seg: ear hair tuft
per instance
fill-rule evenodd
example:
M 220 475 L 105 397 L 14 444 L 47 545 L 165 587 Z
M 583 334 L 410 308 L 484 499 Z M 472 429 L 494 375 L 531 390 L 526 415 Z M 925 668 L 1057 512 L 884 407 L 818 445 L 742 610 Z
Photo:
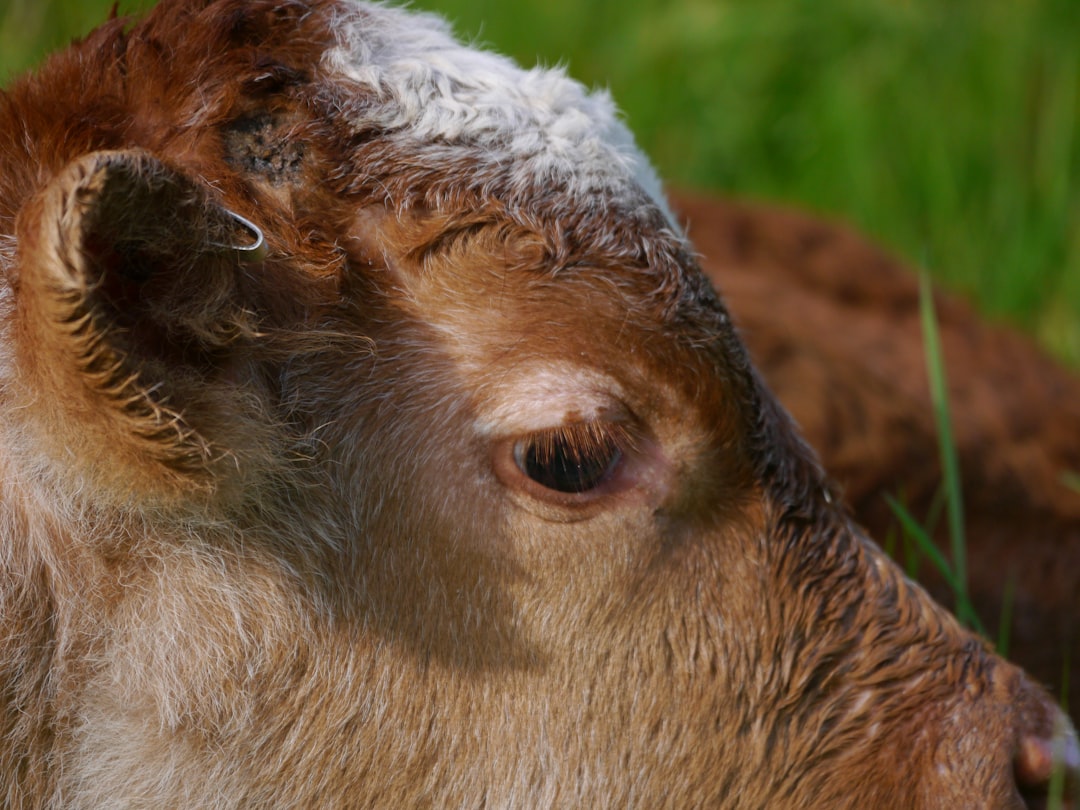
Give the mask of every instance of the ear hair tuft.
M 257 225 L 215 203 L 200 185 L 141 150 L 90 153 L 66 167 L 19 214 L 18 304 L 21 336 L 16 349 L 29 398 L 49 404 L 38 412 L 43 441 L 61 444 L 51 450 L 68 458 L 73 454 L 93 464 L 128 469 L 120 477 L 151 474 L 185 487 L 210 480 L 209 469 L 217 458 L 230 453 L 228 447 L 217 447 L 196 424 L 200 409 L 207 410 L 208 386 L 242 340 L 253 340 L 259 332 L 251 308 L 244 305 L 239 279 L 241 261 L 259 261 L 266 249 Z

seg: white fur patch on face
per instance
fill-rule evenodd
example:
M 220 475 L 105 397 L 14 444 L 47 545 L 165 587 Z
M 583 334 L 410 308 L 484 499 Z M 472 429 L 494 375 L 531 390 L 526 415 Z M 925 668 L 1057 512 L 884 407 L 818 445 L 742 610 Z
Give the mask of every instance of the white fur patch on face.
M 477 434 L 490 438 L 500 438 L 553 428 L 572 422 L 582 422 L 621 416 L 623 392 L 619 384 L 606 375 L 590 370 L 564 365 L 536 365 L 519 369 L 486 390 L 477 408 L 482 412 L 474 423 Z
M 524 189 L 547 183 L 580 200 L 601 192 L 628 199 L 644 191 L 663 212 L 675 233 L 679 231 L 654 171 L 622 123 L 608 92 L 589 92 L 558 69 L 524 70 L 505 57 L 463 45 L 453 38 L 445 21 L 434 15 L 345 0 L 333 24 L 340 44 L 326 53 L 323 62 L 328 71 L 374 92 L 382 103 L 362 106 L 356 113 L 358 128 L 374 126 L 395 132 L 393 137 L 419 161 L 440 159 L 449 147 L 457 154 L 467 149 L 471 160 L 512 172 L 514 187 Z

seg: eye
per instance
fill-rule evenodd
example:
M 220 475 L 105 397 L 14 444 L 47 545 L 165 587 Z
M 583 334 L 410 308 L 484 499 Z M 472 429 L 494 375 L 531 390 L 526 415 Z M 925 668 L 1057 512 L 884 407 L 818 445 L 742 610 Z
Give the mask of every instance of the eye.
M 590 492 L 610 480 L 617 470 L 630 443 L 630 438 L 625 428 L 614 424 L 593 422 L 553 428 L 532 434 L 515 443 L 513 453 L 515 462 L 522 473 L 540 486 L 558 493 L 579 494 Z

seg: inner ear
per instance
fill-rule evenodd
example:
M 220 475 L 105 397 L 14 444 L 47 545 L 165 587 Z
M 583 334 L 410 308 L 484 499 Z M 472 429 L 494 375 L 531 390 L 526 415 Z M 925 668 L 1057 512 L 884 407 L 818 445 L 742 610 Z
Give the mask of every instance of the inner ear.
M 223 380 L 234 372 L 238 345 L 257 334 L 256 315 L 246 300 L 244 258 L 259 258 L 262 238 L 255 226 L 216 203 L 202 185 L 143 151 L 90 153 L 69 165 L 20 211 L 16 225 L 18 249 L 16 290 L 19 322 L 17 357 L 28 401 L 46 404 L 33 411 L 40 437 L 64 458 L 81 457 L 89 465 L 118 456 L 111 467 L 139 486 L 148 471 L 190 476 L 208 470 L 213 459 L 234 452 L 243 439 L 215 435 L 221 408 L 227 408 L 236 383 Z
M 237 262 L 261 236 L 251 224 L 210 201 L 201 187 L 144 152 L 97 152 L 68 169 L 70 188 L 58 182 L 60 260 L 54 267 L 66 287 L 113 337 L 124 351 L 145 356 L 164 355 L 180 350 L 211 351 L 230 342 L 243 328 L 236 297 Z

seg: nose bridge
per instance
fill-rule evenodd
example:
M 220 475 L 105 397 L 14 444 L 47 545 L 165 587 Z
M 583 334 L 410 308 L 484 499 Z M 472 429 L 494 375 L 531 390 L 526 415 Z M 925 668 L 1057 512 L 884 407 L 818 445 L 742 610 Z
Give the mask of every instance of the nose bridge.
M 872 770 L 892 770 L 902 763 L 893 786 L 903 796 L 905 781 L 924 780 L 916 798 L 909 796 L 914 807 L 945 807 L 954 799 L 967 808 L 978 795 L 995 797 L 983 806 L 997 808 L 1080 808 L 1080 749 L 1075 728 L 1052 695 L 1018 667 L 1004 660 L 901 574 L 875 544 L 868 542 L 855 530 L 856 544 L 838 546 L 838 551 L 862 556 L 861 562 L 849 565 L 861 587 L 855 600 L 859 663 L 851 672 L 863 688 L 849 713 L 855 726 L 871 743 Z M 836 613 L 842 587 L 836 578 L 828 580 L 823 604 Z M 843 623 L 832 623 L 837 633 Z

